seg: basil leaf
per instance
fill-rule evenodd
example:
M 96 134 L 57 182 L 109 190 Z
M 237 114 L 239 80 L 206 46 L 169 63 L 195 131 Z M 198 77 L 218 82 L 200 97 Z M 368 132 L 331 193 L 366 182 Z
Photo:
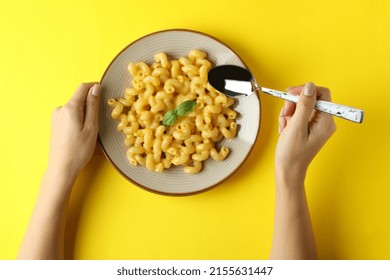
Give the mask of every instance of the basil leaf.
M 187 114 L 192 111 L 195 107 L 196 106 L 196 102 L 191 100 L 189 100 L 182 102 L 175 110 L 177 115 L 179 116 L 183 116 Z
M 174 124 L 178 116 L 183 116 L 187 114 L 192 111 L 195 107 L 196 106 L 196 102 L 191 100 L 188 100 L 183 102 L 175 109 L 167 111 L 164 115 L 162 122 L 164 126 L 170 126 Z
M 164 115 L 162 122 L 164 126 L 170 126 L 174 124 L 177 118 L 177 114 L 175 110 L 168 110 Z

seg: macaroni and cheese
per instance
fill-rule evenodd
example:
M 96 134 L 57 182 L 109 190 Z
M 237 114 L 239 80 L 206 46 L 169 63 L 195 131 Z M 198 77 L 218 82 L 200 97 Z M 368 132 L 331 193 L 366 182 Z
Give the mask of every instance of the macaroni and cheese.
M 117 99 L 109 99 L 107 104 L 114 108 L 111 113 L 113 119 L 120 120 L 117 129 L 125 135 L 124 143 L 127 147 L 127 157 L 131 165 L 141 165 L 152 171 L 160 172 L 172 166 L 184 165 L 184 173 L 193 174 L 200 172 L 204 161 L 210 158 L 217 161 L 225 160 L 230 150 L 224 146 L 218 150 L 215 144 L 224 138 L 229 139 L 234 138 L 237 132 L 236 113 L 231 107 L 234 103 L 233 99 L 224 95 L 213 88 L 208 82 L 207 75 L 213 64 L 207 59 L 207 53 L 200 50 L 191 50 L 188 56 L 170 60 L 166 54 L 162 52 L 154 55 L 154 64 L 148 65 L 144 62 L 130 63 L 128 67 L 129 74 L 133 76 L 132 86 L 125 89 L 124 97 Z M 162 122 L 165 113 L 175 108 L 188 99 L 196 102 L 195 108 L 185 116 L 179 116 L 172 126 L 164 126 Z

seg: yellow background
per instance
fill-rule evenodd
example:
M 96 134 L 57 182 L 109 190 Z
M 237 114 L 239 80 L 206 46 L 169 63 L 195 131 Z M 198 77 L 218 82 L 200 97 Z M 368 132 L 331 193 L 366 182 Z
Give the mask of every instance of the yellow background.
M 2 1 L 0 12 L 0 90 L 1 98 L 0 121 L 0 154 L 1 158 L 0 197 L 0 259 L 15 258 L 32 210 L 47 161 L 51 113 L 54 108 L 65 103 L 80 82 L 99 80 L 113 57 L 129 43 L 146 34 L 164 29 L 185 28 L 202 31 L 222 40 L 240 54 L 260 82 L 267 87 L 280 89 L 310 81 L 332 88 L 333 101 L 365 109 L 365 121 L 359 125 L 337 118 L 338 130 L 312 163 L 307 178 L 307 193 L 320 259 L 390 259 L 390 129 L 389 124 L 390 2 L 386 0 L 341 1 L 337 0 L 311 1 L 307 0 L 239 1 L 125 1 L 121 0 L 101 1 Z M 258 141 L 244 166 L 221 186 L 199 195 L 183 197 L 170 197 L 153 194 L 132 185 L 118 174 L 101 153 L 97 153 L 77 181 L 71 201 L 66 236 L 66 257 L 80 259 L 267 259 L 271 245 L 274 203 L 273 156 L 278 137 L 277 117 L 283 101 L 261 94 L 262 120 Z

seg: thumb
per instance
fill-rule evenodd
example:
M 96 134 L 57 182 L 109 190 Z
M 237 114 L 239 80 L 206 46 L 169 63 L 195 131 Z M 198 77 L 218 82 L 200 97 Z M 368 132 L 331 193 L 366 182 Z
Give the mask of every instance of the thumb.
M 86 100 L 85 115 L 85 119 L 84 126 L 88 128 L 98 129 L 98 116 L 99 102 L 99 98 L 101 87 L 99 84 L 95 84 L 90 90 L 87 96 Z
M 295 112 L 294 117 L 300 124 L 305 125 L 308 123 L 316 102 L 316 87 L 314 83 L 310 82 L 307 82 L 303 88 L 297 104 Z

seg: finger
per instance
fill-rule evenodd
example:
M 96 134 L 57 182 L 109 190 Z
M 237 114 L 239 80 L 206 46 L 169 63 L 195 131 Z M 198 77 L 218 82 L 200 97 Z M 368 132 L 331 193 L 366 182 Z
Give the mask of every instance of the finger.
M 306 83 L 302 90 L 297 104 L 296 107 L 295 113 L 293 117 L 297 122 L 306 127 L 310 119 L 310 117 L 313 111 L 316 101 L 316 87 L 313 83 L 309 82 L 307 83 Z
M 283 109 L 283 115 L 284 117 L 291 116 L 294 114 L 296 108 L 296 104 L 292 102 L 288 101 L 285 101 L 285 103 Z
M 278 122 L 278 129 L 279 135 L 285 127 L 287 122 L 285 117 L 284 114 L 284 107 L 282 107 L 282 108 L 279 115 Z
M 302 85 L 295 86 L 291 86 L 286 89 L 289 93 L 296 95 L 299 95 L 304 86 L 304 84 L 300 84 Z
M 330 88 L 322 87 L 317 86 L 317 99 L 331 102 L 331 93 L 329 89 Z
M 288 116 L 292 116 L 293 115 L 295 111 L 296 105 L 294 102 L 286 101 L 285 101 L 283 109 L 283 113 L 282 115 L 286 117 Z M 299 95 L 302 90 L 303 86 L 304 85 L 301 85 L 297 86 L 293 86 L 286 89 L 287 90 L 289 94 L 295 95 Z
M 317 99 L 331 102 L 331 93 L 329 89 L 325 87 L 317 87 Z M 315 111 L 315 115 L 313 117 L 313 121 L 315 118 L 315 120 L 323 122 L 334 122 L 333 117 L 332 115 L 319 111 Z
M 294 113 L 296 108 L 296 104 L 294 102 L 286 101 L 285 102 L 284 107 L 283 116 L 292 116 Z M 289 91 L 287 92 L 293 95 L 299 95 L 301 92 L 304 85 L 298 85 L 300 86 L 296 86 L 290 87 L 285 90 Z
M 84 126 L 88 129 L 98 129 L 98 114 L 100 93 L 101 89 L 101 85 L 99 84 L 94 84 L 90 89 L 87 96 L 86 100 L 85 111 L 85 115 Z
M 283 108 L 282 108 L 278 119 L 278 123 L 279 125 L 278 127 L 279 135 L 287 125 L 288 119 L 290 119 L 293 115 L 295 111 L 296 106 L 295 102 L 285 101 Z M 304 85 L 301 85 L 297 86 L 293 86 L 289 87 L 286 89 L 290 94 L 295 95 L 299 95 Z
M 80 84 L 71 98 L 68 103 L 80 104 L 80 105 L 84 104 L 89 91 L 97 82 L 93 82 L 89 83 L 84 83 Z
M 281 134 L 284 129 L 287 125 L 287 121 L 286 117 L 280 116 L 278 122 L 279 123 L 278 130 L 279 134 Z

